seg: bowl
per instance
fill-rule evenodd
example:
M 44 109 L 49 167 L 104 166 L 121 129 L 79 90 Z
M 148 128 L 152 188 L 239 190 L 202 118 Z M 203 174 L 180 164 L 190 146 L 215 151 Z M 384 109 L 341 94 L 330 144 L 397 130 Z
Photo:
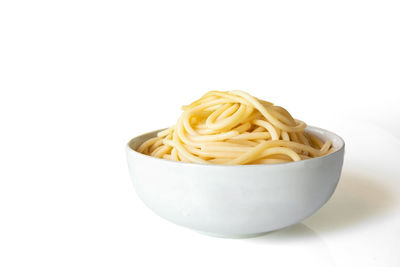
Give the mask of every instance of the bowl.
M 344 156 L 344 140 L 336 134 L 316 127 L 307 126 L 306 131 L 324 140 L 331 140 L 336 151 L 324 156 L 300 161 L 276 164 L 250 165 L 220 165 L 177 162 L 153 157 L 139 153 L 135 151 L 141 143 L 154 136 L 159 130 L 144 134 L 134 138 L 127 144 L 127 156 L 130 175 L 137 194 L 144 203 L 159 216 L 177 224 L 205 234 L 221 237 L 236 238 L 254 237 L 260 235 L 295 224 L 312 215 L 326 203 L 334 192 L 340 177 Z

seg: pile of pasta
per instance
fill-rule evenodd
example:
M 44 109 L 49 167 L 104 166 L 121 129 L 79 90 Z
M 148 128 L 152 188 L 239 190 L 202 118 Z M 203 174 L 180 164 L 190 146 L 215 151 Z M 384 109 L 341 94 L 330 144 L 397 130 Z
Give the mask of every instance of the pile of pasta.
M 243 91 L 236 90 L 227 92 L 215 91 L 210 91 L 190 105 L 182 107 L 183 112 L 175 125 L 159 132 L 156 137 L 149 139 L 139 146 L 138 152 L 148 155 L 169 160 L 207 164 L 228 164 L 232 165 L 251 164 L 271 164 L 298 161 L 325 155 L 334 150 L 330 141 L 323 142 L 317 137 L 305 132 L 306 124 L 300 120 L 294 119 L 286 109 L 266 101 L 260 100 Z

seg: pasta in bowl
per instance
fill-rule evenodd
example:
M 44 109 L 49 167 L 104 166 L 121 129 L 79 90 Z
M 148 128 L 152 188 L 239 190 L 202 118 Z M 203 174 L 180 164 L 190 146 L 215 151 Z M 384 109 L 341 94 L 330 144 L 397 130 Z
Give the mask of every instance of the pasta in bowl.
M 182 115 L 175 126 L 135 137 L 127 144 L 127 154 L 129 171 L 137 194 L 149 208 L 162 217 L 179 225 L 204 233 L 216 236 L 239 238 L 256 236 L 297 223 L 313 214 L 326 203 L 333 193 L 339 180 L 344 156 L 344 140 L 332 132 L 315 127 L 307 126 L 302 122 L 292 118 L 281 108 L 271 111 L 271 103 L 265 104 L 257 100 L 270 113 L 286 128 L 275 125 L 255 107 L 245 104 L 241 111 L 238 102 L 222 103 L 205 112 L 185 114 L 185 110 L 187 111 L 203 105 L 203 100 L 185 107 Z M 234 125 L 223 120 L 238 114 L 243 117 Z M 259 120 L 269 122 L 268 127 L 260 126 Z M 207 101 L 220 99 L 206 94 Z M 218 124 L 219 131 L 207 126 Z
M 328 154 L 334 150 L 329 140 L 323 143 L 319 138 L 312 134 L 305 132 L 306 124 L 300 120 L 294 119 L 286 109 L 266 101 L 260 100 L 242 91 L 232 91 L 228 92 L 210 91 L 198 100 L 187 106 L 183 106 L 183 112 L 176 125 L 157 133 L 157 136 L 147 140 L 138 148 L 138 152 L 160 158 L 178 161 L 201 163 L 238 165 L 247 164 L 264 164 L 303 160 Z

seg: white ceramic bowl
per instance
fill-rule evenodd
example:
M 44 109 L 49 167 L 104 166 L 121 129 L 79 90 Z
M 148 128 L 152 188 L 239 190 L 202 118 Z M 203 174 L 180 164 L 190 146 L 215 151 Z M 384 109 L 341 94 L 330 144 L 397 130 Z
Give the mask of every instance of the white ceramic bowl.
M 130 174 L 135 188 L 138 195 L 149 208 L 162 217 L 179 225 L 207 234 L 224 237 L 250 237 L 259 235 L 295 224 L 310 216 L 325 204 L 334 192 L 340 177 L 344 155 L 344 143 L 343 139 L 331 132 L 318 128 L 308 126 L 306 130 L 324 140 L 331 140 L 336 151 L 326 156 L 295 162 L 265 165 L 214 165 L 177 162 L 156 158 L 139 153 L 134 150 L 143 142 L 156 135 L 157 131 L 145 134 L 132 139 L 127 146 L 127 155 Z

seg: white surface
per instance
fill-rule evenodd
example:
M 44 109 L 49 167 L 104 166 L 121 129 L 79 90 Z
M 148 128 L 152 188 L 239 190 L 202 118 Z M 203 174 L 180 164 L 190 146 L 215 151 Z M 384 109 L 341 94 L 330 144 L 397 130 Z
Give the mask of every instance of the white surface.
M 330 140 L 336 151 L 328 155 L 309 160 L 280 164 L 242 165 L 238 166 L 203 164 L 189 164 L 178 162 L 162 160 L 139 153 L 135 150 L 144 142 L 157 135 L 158 130 L 134 138 L 127 144 L 127 157 L 128 165 L 133 184 L 138 195 L 143 202 L 158 215 L 179 225 L 214 236 L 237 238 L 252 237 L 293 225 L 312 215 L 318 210 L 329 200 L 337 186 L 341 172 L 344 158 L 344 141 L 334 133 L 318 128 L 307 126 L 306 131 L 324 141 Z
M 400 228 L 400 166 L 398 156 L 400 145 L 400 111 L 398 100 L 400 64 L 400 10 L 398 1 L 249 1 L 243 2 L 225 1 L 21 1 L 0 1 L 0 266 L 189 266 L 354 266 L 399 266 Z M 178 107 L 198 97 L 208 89 L 242 89 L 288 108 L 291 113 L 310 124 L 331 130 L 344 137 L 347 145 L 343 176 L 335 194 L 323 209 L 300 225 L 259 238 L 244 240 L 220 239 L 204 236 L 174 225 L 153 214 L 136 196 L 129 178 L 124 151 L 125 144 L 133 136 L 173 124 L 179 113 Z

